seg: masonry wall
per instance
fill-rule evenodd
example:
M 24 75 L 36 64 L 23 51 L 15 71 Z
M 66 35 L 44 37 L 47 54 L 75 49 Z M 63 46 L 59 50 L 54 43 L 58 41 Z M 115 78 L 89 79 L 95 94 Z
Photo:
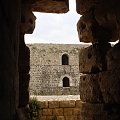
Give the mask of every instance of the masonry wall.
M 40 102 L 40 105 L 42 109 L 40 110 L 39 115 L 39 119 L 42 120 L 78 120 L 80 117 L 80 100 L 71 100 L 67 101 L 46 101 Z
M 11 120 L 15 119 L 16 109 L 18 108 L 19 100 L 18 102 L 19 91 L 19 87 L 18 82 L 19 84 L 18 73 L 18 55 L 19 37 L 20 18 L 20 0 L 13 0 L 11 3 L 11 0 L 6 0 L 8 1 L 2 0 L 0 2 L 0 20 L 2 24 L 1 23 L 0 32 L 0 42 L 1 40 L 0 47 L 0 57 L 1 55 L 0 64 L 0 119 L 3 120 Z
M 30 49 L 30 94 L 33 95 L 33 94 L 38 95 L 68 95 L 70 94 L 75 95 L 79 94 L 79 80 L 80 76 L 79 69 L 79 52 L 82 47 L 86 47 L 85 46 L 79 45 L 57 44 L 30 44 L 32 45 L 28 45 Z M 62 56 L 63 54 L 67 54 L 69 63 L 68 65 L 62 65 Z M 63 87 L 63 78 L 65 77 L 69 78 L 70 85 L 68 86 L 70 87 Z

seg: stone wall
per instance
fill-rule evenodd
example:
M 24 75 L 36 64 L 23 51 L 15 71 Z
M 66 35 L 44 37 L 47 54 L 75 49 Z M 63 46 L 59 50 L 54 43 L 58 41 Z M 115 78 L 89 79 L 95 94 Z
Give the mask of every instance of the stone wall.
M 18 107 L 19 102 L 18 98 L 19 94 L 19 89 L 18 64 L 18 58 L 19 48 L 18 50 L 19 44 L 19 34 L 20 16 L 20 0 L 13 0 L 11 4 L 11 1 L 9 0 L 6 1 L 2 0 L 0 2 L 0 20 L 2 24 L 1 23 L 0 32 L 0 57 L 1 55 L 0 64 L 0 119 L 3 120 L 11 120 L 15 119 L 16 111 L 16 110 Z
M 44 101 L 40 102 L 41 107 L 42 109 L 40 111 L 39 119 L 42 120 L 78 120 L 80 116 L 80 100 L 70 100 L 68 101 Z
M 120 27 L 119 16 L 120 7 L 117 7 L 120 5 L 120 1 L 118 0 L 108 0 L 110 1 L 96 0 L 92 1 L 88 0 L 76 0 L 76 9 L 78 13 L 82 15 L 80 19 L 77 24 L 77 28 L 78 32 L 79 40 L 86 43 L 90 42 L 93 44 L 87 48 L 83 49 L 80 53 L 80 72 L 84 74 L 80 79 L 80 95 L 81 101 L 85 102 L 86 105 L 82 108 L 83 113 L 80 110 L 80 116 L 82 120 L 119 120 L 120 118 L 120 81 L 119 58 L 120 42 L 113 46 L 111 46 L 109 42 L 116 42 L 120 37 Z M 91 105 L 92 109 L 91 111 L 90 107 Z
M 81 101 L 85 102 L 86 103 L 86 107 L 84 108 L 84 112 L 85 113 L 81 114 L 81 118 L 87 118 L 85 119 L 92 118 L 98 119 L 98 116 L 102 116 L 100 118 L 100 120 L 106 120 L 110 119 L 112 120 L 116 120 L 120 119 L 120 114 L 119 116 L 120 110 L 119 111 L 120 103 L 120 95 L 119 93 L 120 89 L 119 84 L 120 86 L 119 68 L 119 64 L 118 66 L 119 61 L 119 57 L 120 53 L 118 52 L 120 48 L 120 44 L 119 42 L 113 46 L 109 46 L 111 45 L 109 44 L 106 46 L 104 46 L 104 50 L 106 51 L 103 51 L 102 47 L 101 47 L 97 44 L 92 45 L 87 48 L 86 48 L 81 51 L 80 62 L 80 72 L 84 73 L 85 74 L 80 77 L 80 95 Z M 94 108 L 97 106 L 98 111 L 95 115 L 96 109 L 92 109 L 94 110 L 89 114 L 87 113 L 91 111 L 86 109 L 89 109 L 89 104 Z
M 50 44 L 35 44 L 31 45 L 28 45 L 30 49 L 30 94 L 45 95 L 60 95 L 79 94 L 79 79 L 80 75 L 79 70 L 79 52 L 81 48 L 85 47 L 85 45 L 76 45 Z M 62 65 L 62 56 L 63 54 L 67 54 L 68 56 L 68 60 L 69 64 L 67 65 Z M 63 87 L 63 79 L 64 77 L 68 77 L 70 82 L 70 86 L 68 87 Z

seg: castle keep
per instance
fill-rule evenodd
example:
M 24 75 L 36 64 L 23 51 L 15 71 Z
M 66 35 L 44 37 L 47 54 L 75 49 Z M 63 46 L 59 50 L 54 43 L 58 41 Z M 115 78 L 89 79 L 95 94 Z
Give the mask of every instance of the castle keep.
M 83 45 L 73 44 L 31 44 L 32 45 L 27 45 L 30 49 L 30 94 L 33 95 L 74 95 L 78 95 L 79 93 L 79 81 L 80 77 L 79 66 L 79 52 Z

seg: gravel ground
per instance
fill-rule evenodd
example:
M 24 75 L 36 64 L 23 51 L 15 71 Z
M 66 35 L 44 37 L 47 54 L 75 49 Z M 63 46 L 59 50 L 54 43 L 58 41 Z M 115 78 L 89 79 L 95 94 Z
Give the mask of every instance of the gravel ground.
M 30 96 L 30 98 L 34 98 L 33 97 L 37 98 L 38 101 L 58 101 L 71 100 L 80 100 L 80 95 L 65 95 L 57 96 L 53 95 L 51 96 Z

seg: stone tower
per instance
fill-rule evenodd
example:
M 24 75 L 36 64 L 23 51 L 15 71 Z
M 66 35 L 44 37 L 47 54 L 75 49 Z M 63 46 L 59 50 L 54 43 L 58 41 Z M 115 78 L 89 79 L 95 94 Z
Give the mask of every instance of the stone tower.
M 30 94 L 33 95 L 78 95 L 79 93 L 79 81 L 80 77 L 79 66 L 79 55 L 80 49 L 84 48 L 85 46 L 86 45 L 72 44 L 29 44 L 31 45 L 26 45 L 29 47 L 30 51 Z

